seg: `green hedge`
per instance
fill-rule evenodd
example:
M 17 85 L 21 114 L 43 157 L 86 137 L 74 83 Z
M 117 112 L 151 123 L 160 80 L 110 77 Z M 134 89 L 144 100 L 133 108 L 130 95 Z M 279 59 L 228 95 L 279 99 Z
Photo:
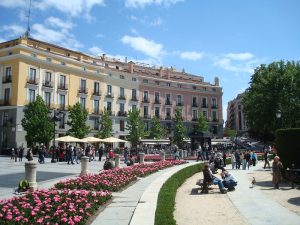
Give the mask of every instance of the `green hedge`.
M 190 166 L 183 169 L 179 171 L 169 178 L 165 183 L 160 190 L 158 197 L 157 206 L 155 214 L 155 225 L 176 225 L 176 221 L 174 220 L 173 211 L 174 213 L 175 199 L 177 190 L 185 181 L 187 179 L 196 173 L 202 171 L 203 167 L 203 164 L 195 164 L 197 165 Z
M 290 168 L 293 163 L 295 164 L 296 168 L 300 168 L 300 128 L 292 128 L 290 129 L 281 129 L 276 131 L 276 146 L 277 152 L 285 168 L 289 167 Z

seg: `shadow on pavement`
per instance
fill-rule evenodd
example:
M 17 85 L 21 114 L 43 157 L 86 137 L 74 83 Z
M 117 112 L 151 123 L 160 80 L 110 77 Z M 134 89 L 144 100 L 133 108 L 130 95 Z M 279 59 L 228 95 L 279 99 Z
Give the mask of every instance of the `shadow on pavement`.
M 12 174 L 0 175 L 0 187 L 11 188 L 18 186 L 19 181 L 25 178 L 25 173 L 16 173 Z M 57 178 L 62 177 L 73 175 L 76 175 L 72 173 L 62 173 L 50 172 L 38 171 L 37 174 L 37 182 L 45 181 Z
M 288 199 L 288 202 L 291 204 L 295 205 L 300 206 L 300 197 L 294 197 L 296 198 L 292 198 Z

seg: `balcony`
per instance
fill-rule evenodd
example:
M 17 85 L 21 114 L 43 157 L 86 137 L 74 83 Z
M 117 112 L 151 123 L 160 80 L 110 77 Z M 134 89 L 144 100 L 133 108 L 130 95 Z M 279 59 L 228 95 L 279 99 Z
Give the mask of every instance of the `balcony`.
M 4 77 L 3 78 L 2 83 L 11 83 L 12 81 L 12 77 L 10 76 L 6 76 Z
M 155 99 L 154 104 L 161 104 L 160 100 L 159 99 Z
M 28 78 L 27 81 L 28 84 L 37 85 L 38 85 L 38 80 L 36 79 Z
M 95 108 L 95 110 L 94 108 L 92 113 L 96 115 L 100 115 L 100 110 L 97 108 Z
M 108 112 L 109 116 L 114 116 L 115 114 L 113 111 L 109 110 L 106 111 Z
M 165 105 L 172 105 L 171 101 L 168 99 L 167 99 L 165 103 Z
M 144 97 L 142 102 L 145 103 L 149 103 L 150 101 L 148 97 Z
M 119 111 L 118 114 L 119 117 L 127 117 L 127 112 L 125 111 Z
M 113 98 L 114 97 L 113 93 L 107 92 L 105 97 L 108 98 Z
M 178 102 L 177 101 L 176 106 L 183 106 L 184 105 L 183 102 Z
M 51 81 L 44 81 L 43 84 L 44 87 L 53 88 L 53 82 Z
M 132 96 L 131 99 L 131 101 L 138 101 L 137 97 L 136 96 Z
M 166 115 L 165 120 L 172 120 L 171 115 Z
M 199 120 L 198 119 L 197 117 L 193 117 L 192 120 L 193 121 L 195 122 Z
M 80 87 L 78 91 L 79 94 L 88 94 L 88 88 L 84 87 Z
M 126 96 L 124 95 L 119 95 L 118 99 L 121 100 L 126 100 Z
M 63 83 L 58 83 L 58 89 L 61 90 L 68 90 L 68 88 L 67 84 Z
M 66 111 L 66 105 L 64 104 L 59 104 L 58 107 L 58 109 L 62 111 Z
M 198 107 L 198 103 L 193 102 L 192 105 L 192 107 Z
M 101 92 L 98 90 L 94 90 L 93 92 L 93 96 L 101 96 Z
M 217 109 L 218 108 L 217 105 L 212 105 L 211 109 L 212 108 L 213 109 Z
M 208 105 L 206 103 L 202 103 L 202 108 L 208 108 Z
M 3 106 L 7 106 L 11 105 L 11 101 L 8 99 L 4 99 L 0 100 L 0 105 Z
M 152 118 L 151 117 L 149 114 L 145 114 L 144 113 L 143 118 L 148 119 Z

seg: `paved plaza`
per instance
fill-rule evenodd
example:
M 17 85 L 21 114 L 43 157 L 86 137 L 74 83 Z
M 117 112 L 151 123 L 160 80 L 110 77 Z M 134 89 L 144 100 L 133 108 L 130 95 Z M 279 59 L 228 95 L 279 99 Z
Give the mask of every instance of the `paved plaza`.
M 154 218 L 158 193 L 164 182 L 173 174 L 185 167 L 197 163 L 191 161 L 190 163 L 165 169 L 144 178 L 140 178 L 133 184 L 124 190 L 113 194 L 112 202 L 105 207 L 97 216 L 91 224 L 94 225 L 150 225 L 154 224 Z M 293 212 L 264 195 L 259 188 L 249 188 L 250 183 L 247 175 L 262 169 L 260 164 L 255 168 L 251 167 L 250 170 L 232 170 L 232 173 L 238 178 L 239 182 L 237 190 L 226 194 L 232 203 L 235 210 L 245 218 L 248 224 L 259 225 L 279 225 L 283 224 L 292 225 L 298 225 L 300 220 L 299 214 Z M 65 162 L 51 163 L 50 159 L 46 159 L 46 164 L 38 164 L 37 171 L 37 180 L 39 188 L 47 188 L 51 187 L 58 181 L 66 178 L 78 176 L 81 170 L 80 164 L 69 165 Z M 25 162 L 17 162 L 11 161 L 9 157 L 0 157 L 0 198 L 2 199 L 14 196 L 13 190 L 17 185 L 18 181 L 24 178 L 24 166 Z M 95 173 L 100 171 L 103 167 L 104 161 L 92 161 L 89 165 L 89 171 Z M 194 207 L 202 207 L 199 199 L 195 198 L 192 204 L 184 206 L 189 208 Z M 192 179 L 188 179 L 184 185 L 189 185 L 195 188 L 197 187 Z M 189 224 L 195 225 L 202 224 L 200 219 Z M 123 161 L 120 166 L 124 166 Z M 216 195 L 219 193 L 215 193 L 211 195 Z M 216 202 L 216 207 L 219 207 Z

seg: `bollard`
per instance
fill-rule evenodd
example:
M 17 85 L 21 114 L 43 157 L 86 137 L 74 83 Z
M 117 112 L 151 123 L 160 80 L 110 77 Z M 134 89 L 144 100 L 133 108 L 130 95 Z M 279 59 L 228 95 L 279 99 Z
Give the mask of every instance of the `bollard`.
M 36 172 L 37 164 L 38 163 L 30 161 L 32 162 L 25 162 L 25 178 L 28 182 L 29 184 L 30 191 L 35 191 L 37 189 L 36 174 Z
M 81 157 L 81 171 L 80 176 L 83 176 L 87 174 L 88 172 L 88 167 L 89 157 L 85 156 Z
M 145 153 L 139 153 L 139 163 L 142 164 L 144 163 Z
M 183 158 L 186 158 L 187 156 L 187 150 L 183 150 Z
M 115 166 L 116 168 L 120 167 L 120 156 L 117 154 L 115 154 Z
M 160 159 L 161 161 L 165 161 L 165 152 L 161 151 L 160 154 Z
M 184 158 L 183 152 L 184 151 L 180 149 L 179 152 L 179 158 Z

